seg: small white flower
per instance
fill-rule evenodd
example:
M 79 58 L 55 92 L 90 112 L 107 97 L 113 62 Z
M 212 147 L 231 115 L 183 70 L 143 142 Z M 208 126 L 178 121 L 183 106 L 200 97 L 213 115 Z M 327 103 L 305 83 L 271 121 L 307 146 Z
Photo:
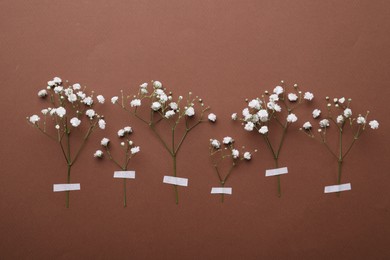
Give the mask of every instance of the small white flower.
M 214 113 L 210 113 L 208 116 L 209 121 L 214 122 L 216 121 L 217 117 Z
M 147 94 L 148 92 L 149 91 L 145 88 L 141 88 L 140 90 L 141 94 Z
M 164 95 L 165 94 L 164 90 L 160 89 L 156 89 L 155 92 L 156 95 Z
M 268 127 L 267 126 L 263 126 L 259 129 L 259 133 L 264 134 L 268 133 Z
M 104 96 L 100 95 L 99 95 L 96 97 L 99 103 L 104 104 L 105 100 Z
M 252 108 L 259 110 L 261 108 L 261 104 L 259 100 L 255 99 L 251 100 L 248 104 L 248 105 L 251 109 Z
M 338 102 L 338 103 L 343 104 L 345 102 L 345 98 L 343 97 L 339 99 Z
M 216 149 L 219 149 L 220 147 L 220 142 L 216 139 L 211 139 L 210 142 L 211 146 Z
M 133 145 L 133 141 L 130 140 L 129 143 L 130 147 L 131 146 Z
M 311 101 L 314 97 L 313 93 L 309 92 L 306 92 L 304 95 L 304 99 L 307 100 Z
M 297 117 L 295 114 L 292 113 L 288 115 L 287 118 L 287 122 L 291 123 L 296 122 L 298 118 Z
M 185 112 L 186 115 L 190 117 L 194 115 L 195 113 L 195 111 L 193 107 L 189 107 Z
M 117 133 L 118 137 L 123 137 L 125 134 L 125 130 L 124 129 L 120 129 L 120 131 L 119 129 Z
M 130 152 L 131 150 L 131 154 L 135 154 L 139 152 L 140 152 L 140 147 L 138 146 L 131 148 Z
M 370 127 L 373 129 L 378 129 L 379 127 L 379 122 L 377 120 L 373 120 L 369 122 Z
M 101 150 L 97 150 L 94 154 L 94 157 L 97 158 L 101 158 L 103 156 L 103 152 Z
M 140 85 L 140 88 L 144 89 L 147 88 L 148 84 L 149 83 L 144 83 Z
M 328 119 L 324 119 L 320 121 L 319 124 L 321 128 L 324 128 L 329 127 L 329 120 Z
M 98 124 L 100 129 L 104 130 L 106 125 L 106 123 L 104 119 L 99 119 Z
M 76 93 L 77 95 L 80 99 L 84 99 L 86 96 L 86 94 L 81 91 L 79 91 Z
M 162 83 L 159 81 L 154 81 L 153 83 L 153 87 L 157 89 L 162 88 Z
M 231 116 L 232 121 L 233 120 L 237 120 L 237 113 L 233 113 Z
M 139 99 L 135 99 L 131 101 L 130 104 L 131 107 L 137 107 L 141 106 L 141 100 Z
M 54 77 L 53 80 L 54 83 L 59 84 L 62 82 L 61 78 L 57 77 Z
M 283 93 L 284 92 L 283 87 L 279 86 L 276 86 L 273 91 L 274 93 L 278 95 Z
M 76 94 L 71 93 L 71 94 L 68 95 L 68 101 L 72 103 L 76 101 L 77 101 L 77 97 Z
M 47 109 L 42 109 L 41 112 L 44 116 L 45 115 L 50 111 Z
M 251 116 L 251 115 L 248 108 L 244 108 L 246 109 L 243 109 L 242 114 L 244 117 Z
M 249 152 L 245 152 L 243 156 L 243 158 L 247 160 L 251 160 L 251 153 Z
M 253 131 L 254 125 L 254 123 L 250 122 L 249 122 L 245 124 L 244 129 L 247 131 Z
M 50 114 L 51 116 L 55 114 L 56 112 L 56 108 L 54 108 L 48 111 L 50 111 Z
M 101 141 L 101 145 L 107 147 L 110 141 L 108 138 L 103 138 Z
M 223 144 L 231 144 L 235 141 L 234 140 L 232 137 L 226 136 L 228 137 L 224 137 L 223 140 Z
M 62 118 L 66 113 L 66 111 L 64 107 L 59 107 L 55 109 L 55 113 L 60 117 Z
M 40 98 L 46 97 L 48 93 L 47 92 L 45 89 L 43 89 L 38 92 L 38 97 L 42 97 Z
M 124 133 L 132 133 L 133 131 L 131 127 L 129 126 L 127 126 L 122 129 L 126 132 Z
M 54 88 L 54 92 L 57 94 L 59 94 L 63 89 L 63 87 L 61 86 L 57 86 Z
M 360 115 L 357 119 L 357 123 L 360 124 L 365 124 L 366 122 L 365 118 L 361 116 Z
M 111 100 L 112 104 L 118 103 L 117 102 L 119 98 L 118 97 L 118 96 L 115 96 L 111 98 Z
M 78 127 L 80 125 L 81 121 L 81 119 L 80 121 L 77 117 L 73 117 L 70 121 L 71 125 L 74 127 Z
M 164 104 L 167 100 L 168 102 L 168 96 L 165 94 L 161 94 L 159 99 L 161 103 L 163 103 Z
M 289 93 L 288 96 L 289 101 L 293 102 L 297 101 L 298 97 L 295 93 Z
M 346 118 L 350 118 L 348 117 L 352 116 L 352 110 L 348 108 L 347 107 L 344 111 L 344 115 Z
M 233 149 L 232 152 L 232 156 L 235 160 L 236 159 L 239 157 L 239 151 L 235 149 Z
M 120 144 L 121 146 L 125 146 L 125 142 L 121 142 Z
M 265 122 L 268 121 L 268 115 L 269 115 L 267 111 L 268 110 L 262 109 L 257 112 L 257 116 L 258 116 L 261 122 Z
M 76 90 L 80 90 L 81 89 L 81 85 L 78 83 L 76 83 L 72 85 L 73 89 Z
M 270 102 L 274 102 L 279 100 L 279 96 L 277 94 L 273 94 L 269 96 L 269 100 Z
M 34 115 L 30 117 L 29 120 L 32 124 L 36 124 L 40 119 L 41 118 L 37 115 Z
M 169 105 L 172 110 L 177 110 L 178 108 L 178 104 L 174 102 L 171 102 Z
M 313 117 L 314 118 L 318 118 L 320 116 L 321 112 L 322 111 L 318 109 L 315 109 L 315 111 L 314 109 L 312 113 Z
M 174 114 L 175 116 L 175 111 L 171 110 L 168 110 L 165 114 L 165 118 L 171 118 Z
M 333 99 L 334 103 L 337 103 L 339 101 L 337 100 L 339 99 L 335 98 Z
M 86 115 L 91 119 L 96 115 L 95 111 L 93 109 L 89 109 L 86 111 Z
M 344 117 L 341 115 L 339 115 L 336 119 L 337 123 L 340 124 L 344 122 Z
M 268 108 L 277 112 L 281 112 L 281 107 L 277 104 L 273 102 L 268 102 L 267 105 Z
M 161 103 L 157 102 L 153 102 L 151 106 L 151 107 L 154 111 L 158 111 L 161 107 Z
M 308 121 L 304 123 L 303 126 L 304 129 L 307 130 L 311 129 L 312 127 L 311 123 Z
M 87 105 L 90 106 L 93 104 L 93 99 L 91 97 L 88 97 L 84 98 L 82 102 Z
M 48 81 L 47 83 L 49 87 L 52 87 L 56 85 L 57 84 L 53 81 Z
M 59 130 L 60 128 L 61 127 L 57 124 L 56 126 L 55 124 L 55 129 Z

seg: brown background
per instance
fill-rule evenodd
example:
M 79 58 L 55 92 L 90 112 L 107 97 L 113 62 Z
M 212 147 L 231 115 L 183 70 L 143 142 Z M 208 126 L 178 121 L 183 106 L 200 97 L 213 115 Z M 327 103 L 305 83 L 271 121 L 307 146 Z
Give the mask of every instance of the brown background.
M 389 155 L 389 118 L 388 113 L 390 45 L 390 5 L 387 1 L 66 1 L 0 1 L 1 33 L 0 45 L 1 119 L 0 258 L 5 259 L 121 259 L 330 259 L 384 259 L 390 257 L 389 238 L 389 186 L 390 177 L 387 163 Z M 189 188 L 180 188 L 181 204 L 175 205 L 171 186 L 162 184 L 162 176 L 171 172 L 170 158 L 145 127 L 108 102 L 103 107 L 109 125 L 105 131 L 96 131 L 73 171 L 72 181 L 81 183 L 83 190 L 71 193 L 71 209 L 65 209 L 65 193 L 52 193 L 52 184 L 65 182 L 66 168 L 58 146 L 26 124 L 25 117 L 39 112 L 43 105 L 35 95 L 54 75 L 83 84 L 109 98 L 123 89 L 132 94 L 140 83 L 157 79 L 179 94 L 191 91 L 201 96 L 218 116 L 218 123 L 214 126 L 204 124 L 192 133 L 179 156 L 178 175 L 190 178 Z M 264 170 L 273 167 L 272 159 L 261 138 L 247 133 L 229 119 L 231 113 L 244 107 L 243 99 L 257 96 L 266 89 L 271 90 L 282 79 L 290 84 L 297 83 L 305 90 L 313 91 L 316 96 L 313 106 L 307 106 L 308 111 L 324 103 L 320 96 L 344 96 L 352 98 L 354 111 L 364 113 L 368 108 L 381 125 L 378 131 L 367 131 L 357 143 L 345 165 L 343 181 L 352 183 L 353 190 L 339 197 L 323 194 L 323 186 L 335 183 L 337 163 L 322 146 L 310 140 L 296 130 L 298 125 L 292 127 L 282 154 L 281 164 L 289 167 L 290 174 L 282 177 L 283 198 L 276 197 L 276 180 L 264 178 Z M 231 134 L 240 143 L 259 150 L 252 162 L 240 166 L 229 181 L 234 193 L 221 205 L 218 196 L 209 195 L 211 187 L 218 184 L 208 158 L 208 138 L 220 138 Z M 91 157 L 103 136 L 114 137 L 117 129 L 129 124 L 135 128 L 134 140 L 141 146 L 142 151 L 130 164 L 137 172 L 137 180 L 129 182 L 128 208 L 122 208 L 122 182 L 111 177 L 115 166 L 107 161 L 98 162 Z

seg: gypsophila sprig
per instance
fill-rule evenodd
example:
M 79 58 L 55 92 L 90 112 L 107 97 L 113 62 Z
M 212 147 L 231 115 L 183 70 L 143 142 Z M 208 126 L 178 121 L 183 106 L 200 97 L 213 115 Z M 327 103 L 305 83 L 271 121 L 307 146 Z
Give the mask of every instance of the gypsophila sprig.
M 351 103 L 352 99 L 346 99 L 345 97 L 337 98 L 332 98 L 326 97 L 327 104 L 326 107 L 326 111 L 321 118 L 319 113 L 313 113 L 313 117 L 319 121 L 317 130 L 316 132 L 310 121 L 305 122 L 301 129 L 307 136 L 320 142 L 325 146 L 330 153 L 338 162 L 338 167 L 337 184 L 341 185 L 342 166 L 347 156 L 350 152 L 355 143 L 366 129 L 368 120 L 369 110 L 364 114 L 355 114 L 351 108 Z M 335 151 L 329 144 L 327 132 L 332 129 L 337 131 L 338 143 L 338 147 Z M 348 129 L 354 134 L 352 140 L 348 140 L 347 143 L 343 136 Z M 376 120 L 372 120 L 368 124 L 372 129 L 376 129 L 380 126 Z M 320 111 L 318 108 L 313 111 Z M 339 196 L 339 191 L 336 196 Z
M 205 118 L 205 114 L 210 108 L 204 105 L 203 100 L 189 92 L 185 98 L 182 96 L 175 97 L 172 92 L 167 90 L 160 81 L 152 81 L 151 84 L 145 83 L 141 84 L 136 95 L 124 97 L 122 90 L 120 101 L 118 97 L 113 97 L 111 101 L 124 109 L 147 125 L 172 158 L 173 164 L 173 176 L 177 177 L 177 156 L 181 148 L 189 133 L 197 127 L 200 123 L 209 121 L 216 122 L 216 114 L 210 114 Z M 158 126 L 163 122 L 168 123 L 170 130 L 169 137 L 164 136 L 162 129 Z M 179 202 L 177 185 L 174 185 L 176 204 Z M 179 131 L 179 125 L 184 126 L 184 132 Z M 147 117 L 141 113 L 148 109 Z
M 100 144 L 105 151 L 109 159 L 123 171 L 127 171 L 130 161 L 134 156 L 140 152 L 140 147 L 135 145 L 133 141 L 129 138 L 133 132 L 133 127 L 127 126 L 117 131 L 118 132 L 119 144 L 124 154 L 124 158 L 122 159 L 120 164 L 120 160 L 115 159 L 112 154 L 110 149 L 112 144 L 111 140 L 105 137 L 100 141 Z M 123 206 L 127 208 L 127 198 L 126 178 L 123 178 Z M 94 155 L 94 157 L 101 158 L 103 157 L 103 151 L 97 150 Z M 96 153 L 100 154 L 100 156 L 96 156 Z
M 72 166 L 76 163 L 88 139 L 96 127 L 104 130 L 106 123 L 104 117 L 98 114 L 94 109 L 94 94 L 93 90 L 89 95 L 86 91 L 86 87 L 82 88 L 79 83 L 71 84 L 68 81 L 64 82 L 58 76 L 47 82 L 47 87 L 37 92 L 39 97 L 48 101 L 49 106 L 41 110 L 41 117 L 36 114 L 26 118 L 28 122 L 46 136 L 58 143 L 67 165 L 67 183 L 70 184 L 71 170 Z M 80 144 L 75 149 L 71 149 L 71 141 L 74 131 L 83 132 L 83 137 Z M 69 191 L 66 191 L 66 207 L 69 208 Z M 104 97 L 99 95 L 97 99 L 99 103 L 104 103 Z M 95 157 L 102 156 L 97 150 Z
M 313 100 L 314 96 L 311 92 L 307 92 L 303 93 L 296 83 L 292 88 L 287 89 L 283 81 L 281 81 L 281 84 L 275 87 L 272 92 L 265 91 L 263 95 L 250 100 L 246 100 L 247 106 L 242 111 L 242 115 L 240 118 L 237 113 L 233 113 L 231 117 L 233 120 L 242 122 L 243 128 L 249 132 L 257 132 L 262 136 L 274 159 L 275 167 L 278 168 L 279 164 L 280 153 L 283 146 L 287 131 L 291 124 L 295 124 L 298 118 L 294 111 L 305 101 L 309 102 Z M 272 145 L 269 136 L 275 132 L 277 126 L 279 126 L 282 131 L 279 143 L 276 145 Z M 277 175 L 278 189 L 278 196 L 281 197 L 281 190 L 280 175 Z
M 238 166 L 240 161 L 250 161 L 252 158 L 252 154 L 258 150 L 255 150 L 252 152 L 245 150 L 244 145 L 241 152 L 236 147 L 236 143 L 232 137 L 227 136 L 222 139 L 222 146 L 220 141 L 216 139 L 210 139 L 210 143 L 209 148 L 210 156 L 213 166 L 218 178 L 220 184 L 223 189 L 227 181 L 231 175 L 234 168 Z M 227 174 L 223 175 L 221 172 L 220 165 L 225 162 L 229 162 L 229 168 Z M 221 202 L 224 202 L 224 193 L 221 193 Z

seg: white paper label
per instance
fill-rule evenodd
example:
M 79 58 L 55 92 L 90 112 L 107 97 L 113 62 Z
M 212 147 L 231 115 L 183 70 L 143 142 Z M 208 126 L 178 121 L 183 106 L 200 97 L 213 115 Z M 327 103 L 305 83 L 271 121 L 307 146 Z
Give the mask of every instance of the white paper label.
M 232 192 L 232 188 L 230 187 L 212 187 L 211 192 L 211 194 L 230 194 L 231 196 Z
M 131 179 L 135 179 L 135 171 L 115 171 L 113 177 L 114 178 L 122 178 Z
M 325 186 L 324 191 L 324 193 L 331 193 L 345 191 L 351 190 L 351 183 L 345 183 L 347 184 L 335 185 L 329 186 Z
M 188 186 L 188 180 L 187 178 L 183 178 L 170 176 L 164 176 L 163 181 L 163 183 L 176 185 L 183 186 Z
M 272 169 L 266 170 L 265 177 L 266 175 L 266 177 L 279 175 L 286 174 L 288 173 L 288 169 L 287 167 L 283 167 L 281 168 Z
M 80 190 L 80 183 L 75 183 L 73 184 L 54 184 L 53 187 L 53 192 L 70 191 Z

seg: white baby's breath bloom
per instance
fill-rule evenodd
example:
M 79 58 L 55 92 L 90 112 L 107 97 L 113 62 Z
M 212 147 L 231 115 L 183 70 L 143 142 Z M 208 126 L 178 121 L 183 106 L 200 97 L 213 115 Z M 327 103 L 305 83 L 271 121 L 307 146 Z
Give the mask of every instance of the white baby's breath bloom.
M 220 142 L 216 139 L 210 139 L 210 143 L 213 148 L 218 149 L 220 148 Z
M 287 118 L 287 122 L 291 123 L 296 122 L 298 118 L 297 117 L 295 114 L 292 113 L 288 115 Z
M 228 137 L 224 137 L 223 140 L 223 144 L 231 144 L 235 141 L 234 140 L 232 137 L 226 136 Z
M 245 152 L 243 156 L 243 158 L 247 160 L 251 160 L 251 153 L 249 152 Z
M 55 126 L 55 129 L 59 130 L 60 128 L 60 127 L 57 123 Z
M 107 147 L 110 141 L 108 138 L 103 138 L 101 141 L 101 145 Z
M 47 109 L 42 109 L 41 112 L 44 116 L 45 115 L 50 111 Z
M 135 99 L 131 101 L 130 104 L 131 107 L 137 107 L 141 106 L 141 100 L 139 99 Z
M 46 97 L 48 93 L 47 93 L 46 89 L 43 89 L 38 92 L 38 97 L 42 97 L 40 98 Z
M 62 118 L 66 113 L 66 109 L 63 107 L 59 107 L 55 109 L 55 113 L 60 117 Z
M 156 95 L 161 95 L 165 94 L 164 90 L 160 89 L 157 89 L 154 91 Z
M 151 106 L 151 107 L 154 111 L 158 111 L 161 107 L 161 103 L 157 102 L 153 102 Z
M 344 122 L 344 117 L 341 115 L 339 115 L 336 119 L 337 123 L 340 124 Z
M 297 101 L 298 97 L 295 93 L 289 93 L 288 96 L 289 101 L 291 101 L 292 102 Z
M 237 120 L 237 113 L 233 113 L 231 116 L 232 121 L 233 120 Z
M 140 152 L 140 148 L 141 147 L 138 146 L 134 147 L 130 149 L 131 153 L 131 154 L 135 154 L 139 152 Z
M 348 117 L 352 116 L 352 110 L 350 108 L 346 108 L 343 113 L 345 114 L 343 115 L 347 118 L 350 118 Z
M 133 131 L 131 127 L 129 126 L 127 126 L 122 129 L 126 132 L 124 133 L 132 133 Z
M 140 89 L 141 87 L 142 89 L 147 88 L 148 84 L 149 83 L 144 83 L 140 85 Z
M 236 159 L 239 157 L 239 151 L 237 149 L 233 149 L 232 152 L 232 156 L 235 160 Z
M 270 102 L 274 102 L 279 100 L 279 96 L 277 94 L 273 94 L 269 96 L 269 100 Z
M 103 156 L 103 152 L 101 150 L 97 150 L 94 154 L 94 157 L 97 158 L 101 158 Z
M 251 115 L 248 108 L 244 108 L 242 112 L 242 114 L 244 117 L 251 116 Z
M 86 96 L 86 94 L 81 91 L 79 91 L 76 93 L 77 95 L 80 99 L 84 99 Z
M 322 111 L 318 109 L 315 109 L 315 111 L 314 109 L 312 113 L 313 117 L 314 118 L 318 118 L 320 116 L 321 112 Z
M 93 109 L 89 109 L 85 112 L 87 116 L 91 119 L 94 117 L 96 113 L 95 112 Z
M 370 127 L 373 129 L 378 129 L 379 127 L 379 122 L 377 120 L 373 120 L 369 122 Z
M 186 115 L 190 117 L 194 115 L 195 113 L 195 111 L 193 107 L 189 107 L 185 112 Z
M 175 116 L 175 111 L 173 110 L 168 110 L 165 114 L 165 118 L 171 118 L 174 114 Z
M 268 108 L 277 112 L 281 112 L 281 107 L 277 104 L 273 102 L 268 102 L 267 105 Z
M 68 95 L 68 101 L 71 103 L 75 102 L 76 100 L 77 102 L 77 98 L 76 94 L 71 93 L 71 94 Z
M 72 85 L 73 89 L 76 90 L 80 90 L 81 89 L 81 85 L 78 83 L 76 83 Z
M 48 111 L 51 111 L 49 112 L 51 116 L 55 114 L 56 114 L 56 108 L 54 108 Z
M 106 125 L 106 123 L 104 119 L 99 119 L 98 124 L 100 129 L 104 130 Z
M 321 128 L 324 128 L 329 127 L 329 120 L 328 119 L 324 119 L 320 121 L 319 124 Z
M 268 110 L 262 109 L 257 112 L 257 116 L 258 116 L 261 122 L 265 122 L 268 121 L 268 117 L 269 115 L 267 111 Z
M 118 96 L 115 96 L 111 98 L 111 100 L 112 104 L 118 103 L 117 102 L 119 98 L 118 97 Z
M 244 129 L 247 131 L 253 131 L 254 127 L 254 123 L 250 122 L 249 122 L 245 124 Z
M 82 102 L 86 105 L 91 106 L 93 103 L 93 99 L 91 97 L 87 97 L 83 99 Z
M 153 83 L 153 87 L 157 89 L 162 88 L 162 83 L 159 81 L 154 81 Z
M 80 121 L 77 117 L 73 117 L 70 121 L 71 125 L 74 127 L 78 127 L 80 125 L 81 121 L 81 119 Z
M 168 102 L 168 96 L 165 94 L 161 94 L 159 98 L 160 102 L 164 104 L 167 100 Z
M 209 121 L 214 122 L 216 121 L 217 117 L 214 113 L 210 113 L 208 116 Z
M 264 134 L 268 133 L 268 127 L 267 126 L 263 126 L 259 129 L 259 133 Z
M 314 97 L 313 93 L 309 92 L 306 92 L 304 95 L 304 99 L 307 100 L 311 101 Z
M 104 104 L 105 100 L 104 96 L 103 95 L 99 95 L 96 97 L 99 103 Z
M 343 97 L 339 99 L 338 102 L 338 103 L 343 104 L 345 102 L 345 98 Z
M 62 83 L 62 79 L 58 77 L 54 77 L 53 80 L 54 83 L 58 84 Z
M 357 123 L 360 124 L 365 124 L 366 122 L 365 118 L 361 116 L 360 115 L 357 119 Z
M 125 142 L 121 142 L 120 145 L 124 147 L 125 146 Z
M 284 91 L 283 87 L 280 86 L 276 86 L 273 91 L 274 93 L 278 95 L 283 93 Z
M 145 88 L 141 88 L 140 90 L 141 94 L 145 94 L 144 95 L 148 93 L 148 90 Z
M 248 104 L 248 105 L 251 109 L 252 108 L 259 110 L 261 108 L 261 104 L 259 100 L 258 99 L 255 99 L 251 100 Z
M 57 94 L 59 94 L 63 89 L 63 87 L 61 86 L 57 86 L 54 88 L 54 92 Z
M 304 123 L 303 126 L 304 129 L 307 130 L 311 129 L 312 127 L 311 123 L 308 121 Z
M 169 105 L 172 110 L 177 110 L 178 108 L 178 104 L 174 102 L 171 102 Z
M 125 130 L 124 129 L 120 129 L 120 131 L 119 129 L 117 133 L 118 137 L 123 137 L 125 134 Z
M 49 81 L 47 82 L 48 86 L 48 87 L 52 87 L 56 85 L 57 84 L 53 81 Z
M 33 124 L 36 124 L 40 119 L 41 118 L 37 115 L 31 115 L 33 116 L 29 117 L 29 121 Z

